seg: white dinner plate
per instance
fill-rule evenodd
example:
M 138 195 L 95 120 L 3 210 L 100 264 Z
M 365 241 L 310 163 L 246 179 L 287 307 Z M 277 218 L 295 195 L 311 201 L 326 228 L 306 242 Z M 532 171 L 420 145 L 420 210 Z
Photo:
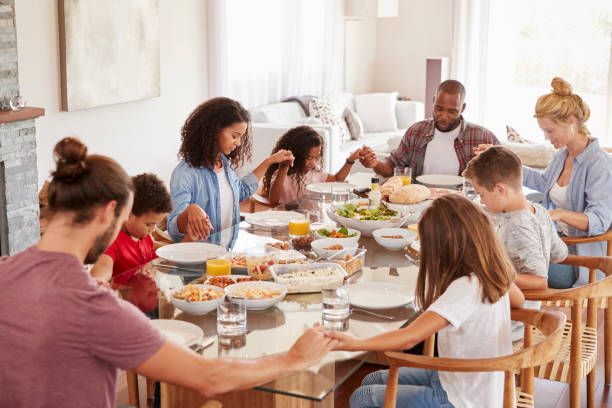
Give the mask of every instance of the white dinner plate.
M 199 327 L 192 323 L 180 320 L 162 319 L 155 319 L 150 320 L 151 324 L 161 332 L 167 339 L 186 346 L 190 346 L 199 342 L 203 338 L 204 334 L 203 330 Z
M 333 188 L 334 193 L 339 192 L 352 192 L 355 187 L 353 184 L 344 182 L 325 182 L 323 183 L 316 183 L 307 185 L 306 189 L 311 192 L 321 194 L 331 194 Z
M 371 309 L 388 309 L 406 305 L 414 300 L 414 295 L 408 286 L 396 283 L 380 282 L 364 282 L 353 285 L 349 285 L 349 297 L 351 305 L 362 308 Z
M 173 262 L 180 264 L 190 265 L 203 263 L 210 259 L 223 257 L 228 252 L 225 248 L 216 244 L 196 242 L 189 243 L 179 243 L 162 246 L 156 250 L 156 254 L 161 258 Z
M 455 188 L 463 185 L 464 178 L 460 176 L 452 175 L 443 175 L 429 174 L 427 175 L 421 175 L 416 178 L 418 182 L 429 187 Z
M 262 227 L 281 227 L 288 226 L 290 220 L 298 218 L 305 218 L 304 214 L 292 211 L 286 211 L 268 210 L 270 211 L 265 211 L 247 214 L 244 220 L 252 225 Z

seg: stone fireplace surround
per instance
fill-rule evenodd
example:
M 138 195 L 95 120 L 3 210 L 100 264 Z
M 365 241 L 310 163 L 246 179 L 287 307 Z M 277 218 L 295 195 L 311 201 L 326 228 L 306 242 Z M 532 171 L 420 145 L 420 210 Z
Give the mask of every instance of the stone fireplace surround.
M 30 107 L 17 111 L 9 111 L 8 102 L 12 96 L 19 94 L 18 66 L 14 0 L 0 0 L 0 106 L 0 166 L 0 254 L 5 255 L 17 253 L 36 243 L 40 238 L 38 191 L 35 118 L 44 115 L 44 109 Z

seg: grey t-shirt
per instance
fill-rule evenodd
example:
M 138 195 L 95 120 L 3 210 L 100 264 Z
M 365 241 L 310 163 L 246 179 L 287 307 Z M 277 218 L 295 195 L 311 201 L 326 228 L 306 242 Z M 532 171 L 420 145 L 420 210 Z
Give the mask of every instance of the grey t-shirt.
M 497 215 L 499 236 L 504 244 L 517 273 L 526 273 L 538 276 L 547 277 L 549 264 L 563 261 L 568 256 L 568 249 L 566 245 L 560 238 L 548 212 L 542 205 L 532 204 L 535 211 L 534 214 L 527 210 L 519 210 Z M 522 337 L 523 327 L 522 323 L 512 322 L 512 337 L 514 341 Z M 526 308 L 539 309 L 541 302 L 531 301 L 526 301 L 522 307 Z

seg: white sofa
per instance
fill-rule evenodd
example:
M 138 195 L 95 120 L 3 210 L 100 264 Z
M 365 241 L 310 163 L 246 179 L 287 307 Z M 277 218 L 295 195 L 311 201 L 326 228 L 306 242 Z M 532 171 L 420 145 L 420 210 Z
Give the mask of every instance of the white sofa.
M 323 138 L 325 143 L 324 168 L 326 172 L 334 172 L 338 171 L 352 151 L 365 144 L 378 151 L 387 151 L 388 140 L 394 137 L 403 135 L 408 127 L 414 123 L 424 118 L 424 106 L 422 102 L 398 100 L 395 105 L 395 113 L 398 126 L 397 130 L 381 132 L 364 133 L 361 139 L 346 141 L 341 140 L 338 127 L 329 125 L 310 125 L 304 110 L 298 102 L 285 102 L 266 105 L 252 112 L 253 148 L 253 155 L 252 162 L 243 169 L 240 173 L 251 170 L 264 159 L 269 156 L 278 139 L 288 130 L 294 127 L 306 124 L 313 127 Z M 340 101 L 341 108 L 347 107 L 354 111 L 355 107 L 352 94 L 343 93 L 335 100 Z M 355 167 L 358 171 L 358 162 Z

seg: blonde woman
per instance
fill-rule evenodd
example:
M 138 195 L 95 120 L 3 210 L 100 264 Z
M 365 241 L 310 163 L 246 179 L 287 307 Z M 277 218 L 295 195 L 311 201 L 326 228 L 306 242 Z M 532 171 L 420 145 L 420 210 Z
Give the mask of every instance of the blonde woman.
M 545 136 L 558 151 L 546 170 L 540 171 L 523 166 L 523 185 L 545 194 L 542 204 L 547 207 L 560 232 L 566 236 L 595 235 L 602 234 L 610 228 L 612 220 L 612 161 L 607 153 L 600 147 L 597 139 L 592 137 L 586 125 L 590 115 L 589 107 L 580 96 L 572 92 L 572 86 L 562 78 L 555 77 L 551 82 L 552 92 L 539 97 L 536 103 L 534 115 Z M 577 273 L 568 267 L 552 264 L 549 273 L 549 286 L 563 288 L 582 285 L 588 282 L 588 270 L 581 270 Z M 606 242 L 579 245 L 569 250 L 581 255 L 606 256 Z

